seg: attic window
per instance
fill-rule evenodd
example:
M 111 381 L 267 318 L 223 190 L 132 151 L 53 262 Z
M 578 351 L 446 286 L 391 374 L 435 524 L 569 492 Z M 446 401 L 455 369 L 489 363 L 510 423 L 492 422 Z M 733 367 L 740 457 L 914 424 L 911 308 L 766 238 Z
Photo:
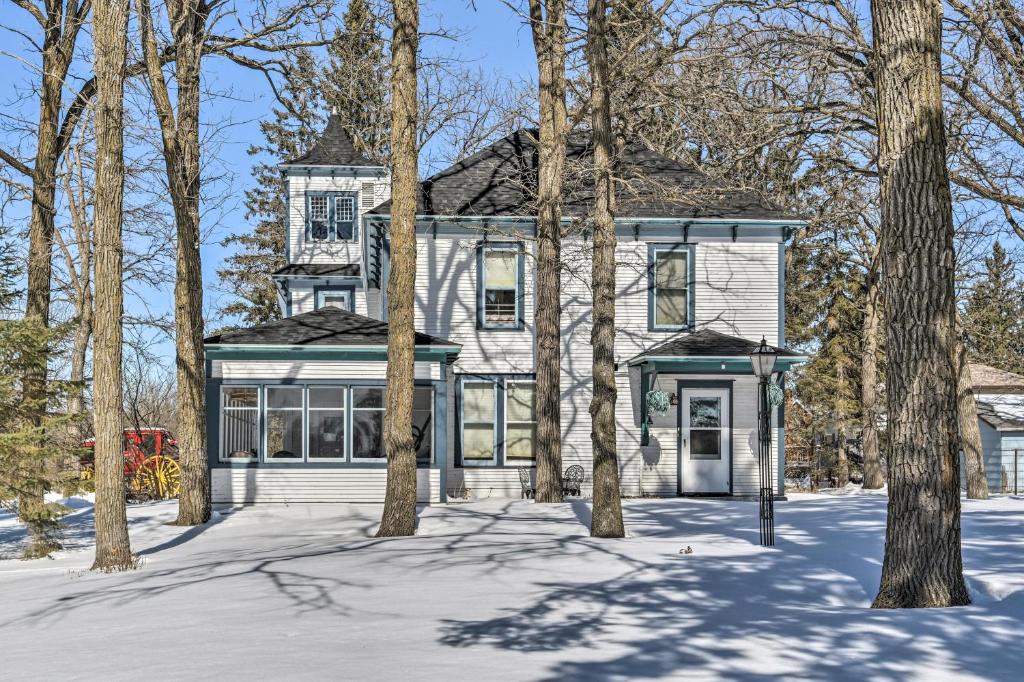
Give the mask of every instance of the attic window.
M 373 208 L 376 204 L 375 195 L 375 184 L 371 182 L 365 182 L 361 184 L 360 199 L 360 208 L 367 209 Z

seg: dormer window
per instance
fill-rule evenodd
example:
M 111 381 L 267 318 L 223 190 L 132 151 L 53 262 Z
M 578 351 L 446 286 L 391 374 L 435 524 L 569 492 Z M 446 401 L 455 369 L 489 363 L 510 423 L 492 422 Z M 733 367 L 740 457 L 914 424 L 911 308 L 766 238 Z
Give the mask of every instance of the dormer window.
M 313 241 L 354 241 L 357 237 L 356 223 L 357 219 L 356 203 L 358 192 L 306 192 L 306 239 Z

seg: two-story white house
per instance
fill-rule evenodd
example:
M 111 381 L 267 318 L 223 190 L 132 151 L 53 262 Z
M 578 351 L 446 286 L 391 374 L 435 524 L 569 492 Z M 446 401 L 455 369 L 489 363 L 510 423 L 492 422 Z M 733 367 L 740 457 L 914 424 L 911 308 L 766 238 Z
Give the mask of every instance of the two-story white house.
M 275 274 L 284 319 L 207 338 L 209 457 L 214 502 L 382 502 L 387 472 L 382 437 L 387 334 L 386 297 L 390 182 L 386 169 L 358 155 L 334 116 L 317 144 L 305 155 L 282 165 L 288 201 L 287 265 Z M 800 221 L 746 193 L 716 194 L 707 177 L 638 145 L 626 146 L 617 173 L 630 180 L 618 198 L 617 299 L 618 455 L 624 496 L 695 494 L 758 495 L 756 381 L 747 355 L 761 338 L 780 348 L 779 375 L 804 358 L 784 349 L 784 249 L 788 234 Z M 420 501 L 520 496 L 519 467 L 532 467 L 535 458 L 534 219 L 531 188 L 536 186 L 537 154 L 532 132 L 521 130 L 420 184 L 417 208 L 416 387 L 413 428 L 418 441 Z M 591 305 L 584 183 L 565 203 L 561 370 L 563 467 L 579 464 L 587 471 L 582 491 L 588 495 L 591 482 Z M 780 491 L 785 441 L 779 410 L 774 410 L 774 440 Z M 671 408 L 663 414 L 650 412 L 645 397 L 653 388 L 671 394 Z M 568 151 L 570 165 L 587 163 L 588 142 L 572 139 Z

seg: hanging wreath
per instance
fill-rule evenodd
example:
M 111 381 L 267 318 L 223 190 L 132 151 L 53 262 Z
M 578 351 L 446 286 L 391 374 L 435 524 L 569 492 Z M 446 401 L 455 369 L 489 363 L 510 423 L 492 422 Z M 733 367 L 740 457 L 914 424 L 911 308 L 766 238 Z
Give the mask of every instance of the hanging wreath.
M 646 397 L 649 416 L 663 416 L 668 412 L 670 405 L 670 398 L 667 392 L 660 389 L 653 389 L 647 393 Z
M 782 404 L 784 400 L 784 392 L 781 386 L 773 383 L 770 383 L 767 388 L 767 394 L 768 402 L 770 407 L 776 407 Z

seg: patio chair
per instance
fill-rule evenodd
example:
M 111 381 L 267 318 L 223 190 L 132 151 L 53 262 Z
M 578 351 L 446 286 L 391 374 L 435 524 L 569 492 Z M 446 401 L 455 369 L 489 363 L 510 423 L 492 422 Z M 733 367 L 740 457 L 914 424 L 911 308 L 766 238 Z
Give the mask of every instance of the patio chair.
M 563 495 L 568 495 L 581 496 L 581 486 L 585 477 L 585 473 L 583 467 L 579 465 L 572 465 L 565 470 L 562 479 L 562 489 Z
M 529 467 L 522 466 L 517 467 L 522 491 L 521 494 L 521 499 L 533 499 L 535 496 L 535 490 L 532 484 Z

